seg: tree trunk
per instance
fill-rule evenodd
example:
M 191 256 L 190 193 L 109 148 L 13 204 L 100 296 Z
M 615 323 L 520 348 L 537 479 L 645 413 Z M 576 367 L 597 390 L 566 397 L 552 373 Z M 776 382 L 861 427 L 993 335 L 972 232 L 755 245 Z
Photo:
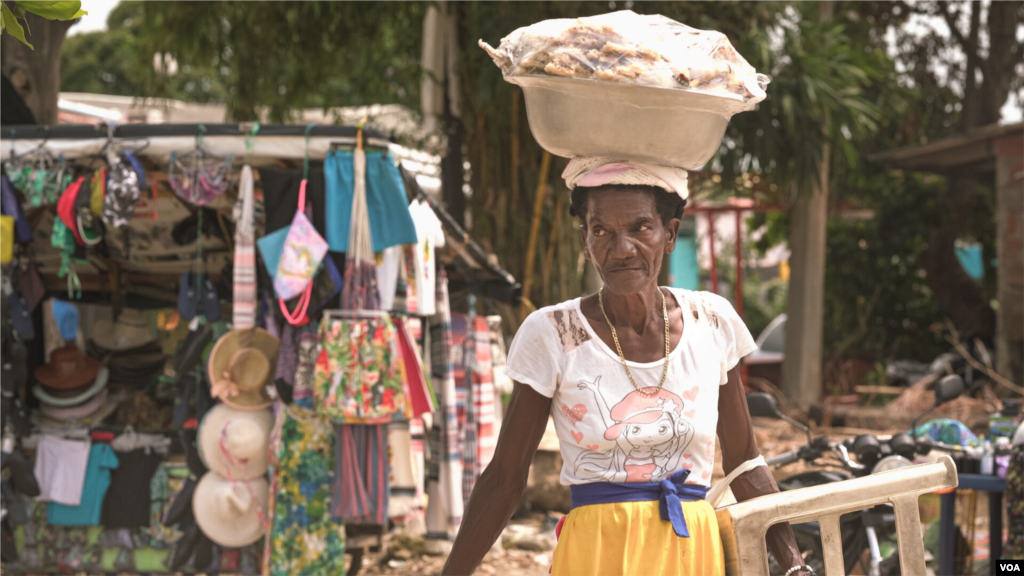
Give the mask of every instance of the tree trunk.
M 56 124 L 58 120 L 58 100 L 60 88 L 60 76 L 61 50 L 67 31 L 77 21 L 51 21 L 30 13 L 27 16 L 26 39 L 34 45 L 34 51 L 9 34 L 3 34 L 0 43 L 2 50 L 0 66 L 26 104 L 30 108 L 39 124 Z

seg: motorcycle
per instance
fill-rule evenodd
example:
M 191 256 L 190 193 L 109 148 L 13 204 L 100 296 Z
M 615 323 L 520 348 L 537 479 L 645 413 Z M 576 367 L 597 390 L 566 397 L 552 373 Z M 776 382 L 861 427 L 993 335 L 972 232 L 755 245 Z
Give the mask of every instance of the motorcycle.
M 841 470 L 813 470 L 790 476 L 778 482 L 780 490 L 784 491 L 838 482 L 913 465 L 914 458 L 942 448 L 923 438 L 916 438 L 909 433 L 901 432 L 888 437 L 866 434 L 839 442 L 830 441 L 827 436 L 812 437 L 809 427 L 781 413 L 773 396 L 763 393 L 751 393 L 746 396 L 750 415 L 780 419 L 803 431 L 807 438 L 807 443 L 793 450 L 767 458 L 768 465 L 776 469 L 801 460 L 811 464 L 839 463 Z M 863 573 L 873 576 L 884 576 L 900 573 L 895 543 L 895 518 L 891 505 L 881 505 L 858 513 L 844 515 L 840 522 L 845 573 L 852 573 L 858 563 L 862 563 Z M 805 562 L 817 574 L 825 574 L 820 527 L 816 521 L 793 525 L 793 531 Z M 935 385 L 935 404 L 916 419 L 912 428 L 935 408 L 960 396 L 965 388 L 962 377 L 950 374 Z M 770 574 L 775 575 L 784 573 L 769 553 Z

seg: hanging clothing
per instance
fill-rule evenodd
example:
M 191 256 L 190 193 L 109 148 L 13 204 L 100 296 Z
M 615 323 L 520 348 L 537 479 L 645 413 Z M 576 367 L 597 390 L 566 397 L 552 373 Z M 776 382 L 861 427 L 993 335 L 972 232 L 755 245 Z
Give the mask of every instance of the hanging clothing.
M 264 200 L 265 230 L 266 235 L 291 225 L 298 204 L 300 183 L 303 179 L 303 169 L 279 169 L 262 166 L 259 171 Z M 324 170 L 310 167 L 306 189 L 306 202 L 311 209 L 313 226 L 321 235 L 325 235 L 325 199 Z
M 84 480 L 79 505 L 67 505 L 51 501 L 47 509 L 47 519 L 50 524 L 66 526 L 95 526 L 100 524 L 102 505 L 111 482 L 111 471 L 119 466 L 119 460 L 108 443 L 94 443 L 89 451 L 88 465 Z M 143 489 L 148 493 L 148 480 Z
M 416 230 L 409 212 L 409 205 L 403 180 L 397 166 L 380 152 L 365 152 L 366 207 L 372 238 L 372 251 L 381 252 L 390 247 L 400 244 L 413 244 L 417 242 Z M 350 226 L 355 214 L 353 199 L 359 180 L 358 157 L 364 152 L 335 150 L 329 152 L 324 162 L 324 178 L 326 185 L 326 208 L 328 228 L 326 235 L 331 250 L 337 252 L 349 252 Z
M 299 329 L 299 336 L 296 368 L 293 385 L 293 401 L 296 407 L 308 409 L 314 409 L 314 398 L 316 363 L 319 352 L 319 337 L 316 327 L 308 325 Z
M 388 457 L 387 433 L 384 425 L 335 425 L 336 439 L 335 452 L 336 456 L 334 480 L 332 486 L 332 514 L 346 521 L 386 525 L 390 497 L 389 474 L 387 469 Z
M 267 572 L 274 576 L 301 575 L 342 574 L 345 570 L 345 529 L 343 524 L 332 518 L 332 498 L 331 489 L 335 474 L 335 438 L 330 424 L 306 411 L 283 407 L 278 415 L 279 438 L 275 438 L 274 455 L 276 462 L 272 488 L 272 502 L 273 518 L 267 542 L 269 549 L 269 566 Z
M 375 258 L 371 237 L 371 226 L 368 213 L 366 183 L 366 156 L 360 148 L 354 152 L 354 186 L 351 206 L 351 216 L 345 221 L 350 223 L 344 275 L 344 286 L 341 303 L 343 308 L 358 310 L 380 310 L 379 293 L 376 274 Z
M 122 452 L 118 454 L 119 465 L 111 475 L 109 490 L 113 497 L 104 500 L 102 510 L 102 524 L 108 528 L 141 528 L 149 525 L 151 517 L 151 482 L 156 471 L 163 461 L 163 456 L 155 451 L 144 449 L 139 449 L 128 452 Z
M 464 479 L 463 494 L 466 504 L 476 481 L 493 458 L 496 442 L 494 391 L 492 380 L 491 341 L 486 319 L 482 317 L 474 317 L 473 328 L 468 336 L 465 356 L 467 365 L 466 373 L 471 389 L 472 402 L 467 411 L 467 436 L 473 436 L 473 442 L 464 448 L 465 452 L 473 450 L 470 458 L 466 458 L 464 465 Z
M 376 264 L 377 282 L 379 294 L 380 310 L 394 310 L 396 292 L 398 285 L 403 246 L 391 246 L 378 255 Z
M 438 401 L 440 405 L 429 434 L 430 460 L 428 466 L 427 480 L 428 508 L 426 516 L 428 548 L 431 541 L 452 541 L 462 520 L 463 511 L 461 437 L 459 427 L 456 394 L 454 348 L 452 342 L 452 319 L 448 300 L 447 279 L 442 270 L 437 278 L 436 303 L 439 323 L 436 328 L 436 336 L 431 336 L 432 374 Z
M 69 506 L 78 506 L 81 502 L 91 452 L 89 442 L 77 440 L 67 440 L 52 436 L 43 436 L 37 444 L 34 471 L 40 490 L 37 500 L 59 503 Z
M 425 369 L 416 344 L 405 321 L 401 318 L 394 318 L 394 323 L 404 368 L 403 372 L 405 377 L 405 388 L 408 392 L 412 410 L 412 417 L 418 417 L 434 411 L 434 404 L 430 395 L 425 375 Z
M 417 467 L 414 461 L 410 424 L 405 421 L 388 425 L 388 441 L 390 461 L 390 473 L 389 477 L 390 491 L 390 498 L 388 510 L 388 518 L 402 518 L 418 512 L 422 507 L 422 501 L 417 490 L 416 481 L 417 471 L 422 472 L 422 466 Z
M 234 219 L 236 224 L 234 245 L 233 282 L 233 328 L 237 330 L 249 329 L 255 326 L 257 298 L 255 241 L 254 182 L 252 169 L 248 164 L 242 168 L 239 184 L 239 198 L 236 204 Z
M 325 317 L 320 324 L 320 352 L 317 360 L 314 381 L 314 397 L 317 413 L 333 417 L 336 423 L 382 423 L 398 418 L 408 418 L 411 408 L 405 390 L 402 358 L 394 325 L 388 316 L 377 318 L 354 318 L 348 319 Z
M 412 252 L 411 274 L 407 285 L 407 305 L 409 312 L 424 316 L 430 316 L 436 313 L 436 305 L 435 288 L 437 284 L 437 276 L 436 249 L 445 246 L 445 239 L 442 224 L 428 203 L 421 199 L 417 199 L 408 207 L 416 229 L 418 241 Z
M 1024 560 L 1024 442 L 1012 444 L 1009 464 L 1006 476 L 1006 489 L 1004 493 L 1008 531 L 1008 536 L 1004 551 L 1003 557 L 1009 559 Z M 1015 440 L 1024 434 L 1024 424 L 1022 424 L 1015 435 Z

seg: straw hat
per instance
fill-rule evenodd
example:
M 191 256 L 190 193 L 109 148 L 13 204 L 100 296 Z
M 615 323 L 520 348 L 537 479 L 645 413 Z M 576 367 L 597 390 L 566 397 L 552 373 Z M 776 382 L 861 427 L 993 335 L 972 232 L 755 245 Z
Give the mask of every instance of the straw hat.
M 198 436 L 198 446 L 201 458 L 211 471 L 234 480 L 250 480 L 262 477 L 267 473 L 269 439 L 274 423 L 274 418 L 270 411 L 266 409 L 255 411 L 241 411 L 224 404 L 220 404 L 211 409 L 205 416 L 199 427 Z
M 270 406 L 274 400 L 266 390 L 267 385 L 276 373 L 276 366 L 279 350 L 279 340 L 263 329 L 255 328 L 246 330 L 236 330 L 229 332 L 219 339 L 210 352 L 208 364 L 208 375 L 212 384 L 211 389 L 212 395 L 231 407 L 242 410 L 259 410 Z
M 141 347 L 156 340 L 155 334 L 152 330 L 150 316 L 146 311 L 131 309 L 125 309 L 115 323 L 111 318 L 101 318 L 96 321 L 92 331 L 92 340 L 99 346 L 109 351 L 122 351 Z
M 230 481 L 214 472 L 208 472 L 201 479 L 195 489 L 192 502 L 194 515 L 199 528 L 212 541 L 225 547 L 234 548 L 245 546 L 256 542 L 265 532 L 263 521 L 268 507 L 268 485 L 266 480 L 262 478 L 248 481 Z
M 77 406 L 96 396 L 102 390 L 106 388 L 109 380 L 109 370 L 101 366 L 93 383 L 80 388 L 64 390 L 48 390 L 45 386 L 37 385 L 32 388 L 33 395 L 42 402 L 52 407 L 61 408 Z
M 100 364 L 97 360 L 83 355 L 79 350 L 74 341 L 52 352 L 49 363 L 35 369 L 35 378 L 42 385 L 53 390 L 63 390 L 81 388 L 94 380 L 99 372 Z

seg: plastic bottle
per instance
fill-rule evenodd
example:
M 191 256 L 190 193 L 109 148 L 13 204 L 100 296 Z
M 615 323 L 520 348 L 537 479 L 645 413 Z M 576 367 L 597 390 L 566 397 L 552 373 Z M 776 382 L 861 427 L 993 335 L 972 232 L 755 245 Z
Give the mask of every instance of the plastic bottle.
M 994 458 L 994 454 L 992 445 L 990 441 L 985 441 L 984 450 L 981 457 L 979 473 L 983 475 L 989 475 L 993 474 Z

